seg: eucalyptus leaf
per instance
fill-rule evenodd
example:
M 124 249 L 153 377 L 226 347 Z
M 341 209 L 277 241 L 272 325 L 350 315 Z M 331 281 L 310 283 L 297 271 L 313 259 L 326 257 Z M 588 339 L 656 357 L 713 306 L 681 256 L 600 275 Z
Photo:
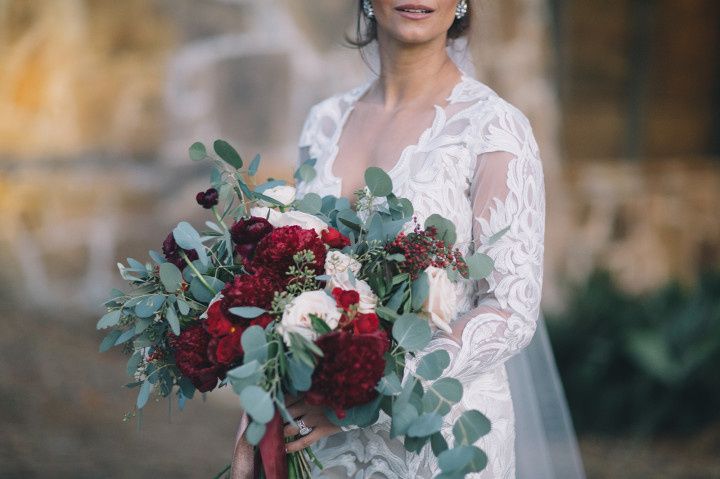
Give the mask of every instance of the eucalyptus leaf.
M 103 329 L 114 326 L 118 324 L 122 316 L 122 310 L 115 310 L 107 313 L 98 321 L 97 325 L 97 329 Z
M 166 291 L 170 293 L 176 292 L 180 287 L 183 280 L 181 271 L 172 263 L 167 262 L 160 265 L 159 270 L 159 275 L 162 283 Z
M 462 397 L 463 389 L 461 384 L 456 378 L 441 378 L 428 386 L 427 391 L 423 398 L 422 404 L 425 412 L 435 412 L 441 415 L 447 414 L 453 405 L 460 401 Z
M 416 370 L 416 374 L 427 380 L 434 380 L 440 377 L 445 369 L 450 365 L 450 355 L 445 349 L 438 349 L 423 356 L 420 361 Z
M 448 444 L 441 432 L 436 432 L 438 433 L 433 434 L 431 438 L 431 446 L 433 454 L 437 457 L 443 452 L 448 449 Z
M 412 406 L 406 402 L 395 401 L 392 411 L 392 419 L 390 437 L 394 438 L 405 434 L 411 425 L 419 416 L 417 410 Z
M 419 311 L 428 297 L 430 292 L 429 280 L 426 272 L 422 271 L 420 275 L 411 283 L 411 296 L 412 300 L 411 307 L 413 311 Z
M 275 411 L 273 402 L 269 393 L 258 386 L 250 385 L 243 389 L 240 395 L 240 401 L 243 408 L 254 421 L 264 424 L 268 423 L 273 417 Z
M 303 212 L 314 215 L 320 213 L 322 208 L 322 199 L 318 194 L 310 192 L 305 194 L 296 204 L 297 209 Z
M 261 326 L 253 325 L 244 331 L 241 338 L 241 343 L 245 356 L 244 360 L 246 363 L 255 360 L 262 364 L 266 363 L 268 354 L 265 332 Z
M 402 388 L 399 378 L 395 372 L 391 372 L 391 373 L 383 377 L 380 381 L 376 389 L 382 394 L 388 396 L 395 396 L 401 394 Z
M 190 146 L 189 151 L 189 156 L 192 161 L 200 161 L 206 158 L 207 154 L 206 149 L 204 144 L 200 142 L 195 142 Z
M 144 264 L 132 258 L 127 258 L 128 265 L 130 266 L 130 269 L 136 272 L 142 273 L 146 273 L 148 271 L 147 270 Z
M 315 166 L 316 160 L 314 159 L 308 159 L 299 166 L 294 175 L 294 178 L 299 182 L 310 182 L 316 177 L 317 173 L 314 166 Z
M 460 472 L 471 464 L 471 462 L 475 456 L 474 446 L 458 446 L 451 449 L 446 450 L 438 456 L 438 464 L 443 472 L 444 473 L 449 473 Z
M 178 383 L 183 396 L 186 398 L 190 399 L 194 396 L 195 388 L 189 378 L 182 376 L 184 377 L 179 378 Z
M 146 330 L 152 323 L 152 319 L 148 318 L 140 318 L 135 322 L 135 326 L 134 330 L 135 334 L 139 334 Z
M 432 334 L 431 328 L 425 320 L 414 314 L 410 313 L 402 316 L 393 323 L 392 334 L 399 346 L 410 352 L 418 351 L 425 347 L 430 341 Z
M 217 293 L 224 288 L 224 283 L 216 278 L 204 275 L 203 277 L 205 281 L 214 291 L 210 291 L 198 278 L 193 278 L 190 284 L 189 290 L 195 300 L 204 303 L 209 303 Z
M 414 420 L 408 428 L 406 434 L 407 435 L 413 437 L 419 437 L 430 436 L 435 433 L 440 431 L 442 424 L 442 417 L 435 413 L 424 413 Z
M 165 301 L 165 297 L 161 295 L 152 295 L 142 299 L 142 300 L 135 305 L 134 311 L 136 315 L 140 318 L 147 318 L 155 314 L 161 307 Z
M 456 445 L 472 445 L 481 437 L 489 433 L 491 428 L 490 420 L 477 410 L 468 410 L 463 413 L 455 422 L 453 426 L 453 433 Z
M 132 338 L 136 335 L 134 328 L 130 328 L 118 336 L 114 344 L 115 345 L 123 344 Z
M 142 384 L 139 391 L 136 403 L 137 409 L 142 409 L 146 404 L 148 400 L 153 388 L 153 384 L 152 384 L 146 379 Z
M 482 253 L 477 252 L 472 255 L 465 258 L 466 263 L 468 267 L 469 277 L 472 279 L 479 280 L 485 278 L 493 271 L 494 263 L 492 259 L 487 255 Z
M 455 243 L 457 237 L 454 223 L 438 214 L 433 214 L 427 218 L 424 224 L 425 228 L 434 227 L 437 229 L 437 238 L 443 240 L 449 247 Z
M 129 359 L 126 366 L 126 370 L 129 376 L 134 376 L 135 372 L 136 372 L 139 365 L 142 360 L 142 354 L 140 351 L 136 351 Z
M 188 303 L 184 300 L 180 298 L 177 298 L 177 303 L 178 309 L 181 315 L 186 315 L 190 312 L 190 307 Z
M 178 246 L 185 250 L 195 250 L 198 254 L 199 261 L 204 265 L 208 265 L 209 261 L 206 251 L 199 233 L 188 222 L 180 222 L 173 231 L 173 236 Z
M 265 424 L 254 421 L 249 423 L 245 433 L 246 440 L 253 446 L 257 446 L 262 439 L 265 434 L 267 426 Z
M 313 368 L 309 366 L 303 361 L 293 356 L 287 362 L 289 377 L 293 386 L 297 391 L 302 392 L 309 390 L 312 384 L 311 380 L 313 372 Z
M 392 180 L 386 172 L 380 168 L 376 167 L 370 167 L 365 170 L 364 178 L 367 186 L 373 196 L 380 197 L 384 197 L 392 194 Z
M 166 318 L 170 326 L 172 331 L 176 336 L 180 336 L 180 324 L 179 319 L 175 310 L 174 306 L 170 305 L 166 308 Z
M 332 410 L 326 410 L 326 415 L 330 421 L 337 425 L 343 426 L 354 425 L 361 427 L 366 427 L 376 422 L 379 416 L 380 404 L 383 396 L 379 395 L 369 403 L 359 406 L 350 408 L 346 411 L 346 415 L 344 419 L 340 420 Z
M 223 140 L 218 139 L 214 142 L 213 147 L 216 154 L 223 160 L 235 168 L 238 169 L 242 168 L 243 164 L 240 156 L 236 150 L 230 144 Z
M 257 172 L 259 168 L 261 159 L 261 156 L 257 153 L 251 162 L 248 168 L 248 175 L 250 176 L 254 176 Z
M 326 334 L 332 331 L 329 325 L 321 318 L 313 314 L 310 315 L 311 323 L 313 328 L 317 333 L 321 335 Z
M 250 306 L 241 306 L 239 307 L 234 307 L 229 309 L 230 313 L 243 318 L 251 319 L 256 318 L 267 312 L 266 310 L 261 308 Z

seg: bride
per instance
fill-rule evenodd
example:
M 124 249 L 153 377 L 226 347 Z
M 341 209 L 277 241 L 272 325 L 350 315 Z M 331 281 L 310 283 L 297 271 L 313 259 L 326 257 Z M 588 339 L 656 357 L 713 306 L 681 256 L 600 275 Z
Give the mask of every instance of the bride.
M 486 281 L 458 283 L 454 292 L 460 311 L 452 326 L 452 336 L 438 331 L 424 353 L 441 348 L 447 350 L 453 359 L 445 374 L 459 379 L 464 387 L 463 399 L 448 416 L 450 424 L 443 432 L 450 439 L 452 421 L 467 409 L 479 409 L 492 421 L 492 431 L 476 443 L 488 456 L 487 468 L 473 478 L 516 478 L 516 419 L 506 361 L 531 343 L 538 321 L 543 269 L 545 199 L 542 163 L 528 118 L 489 87 L 462 72 L 448 54 L 447 45 L 467 32 L 471 22 L 472 0 L 359 0 L 357 47 L 377 42 L 380 65 L 379 78 L 352 90 L 329 98 L 311 108 L 300 137 L 301 159 L 315 158 L 316 178 L 298 185 L 298 194 L 310 192 L 352 198 L 355 191 L 364 187 L 364 170 L 371 165 L 383 168 L 392 177 L 395 195 L 412 200 L 419 224 L 435 212 L 454 222 L 461 252 L 476 247 L 495 261 L 495 271 Z M 301 400 L 288 408 L 293 416 L 302 420 L 304 436 L 286 446 L 290 453 L 312 445 L 325 468 L 314 472 L 315 477 L 396 478 L 430 478 L 438 473 L 436 461 L 428 446 L 419 454 L 407 452 L 399 440 L 389 438 L 389 418 L 383 415 L 371 428 L 342 429 L 329 422 L 320 408 L 307 405 Z M 285 435 L 296 436 L 299 430 L 287 425 Z M 531 442 L 529 450 L 539 446 Z

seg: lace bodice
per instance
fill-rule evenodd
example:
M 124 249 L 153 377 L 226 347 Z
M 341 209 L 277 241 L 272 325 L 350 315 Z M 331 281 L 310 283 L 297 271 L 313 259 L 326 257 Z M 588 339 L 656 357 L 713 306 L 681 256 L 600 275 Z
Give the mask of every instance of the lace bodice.
M 446 374 L 457 378 L 464 384 L 464 398 L 447 417 L 452 420 L 467 409 L 479 409 L 490 418 L 493 430 L 476 444 L 490 456 L 487 469 L 474 477 L 493 478 L 514 477 L 514 421 L 510 391 L 503 362 L 529 344 L 534 333 L 539 310 L 542 279 L 545 202 L 542 164 L 529 121 L 521 112 L 481 82 L 464 75 L 448 97 L 446 107 L 436 106 L 434 121 L 420 136 L 417 143 L 406 147 L 395 165 L 389 171 L 396 195 L 411 200 L 420 224 L 431 214 L 437 213 L 453 221 L 457 231 L 457 244 L 463 253 L 476 249 L 490 256 L 495 262 L 495 270 L 486 281 L 460 281 L 455 287 L 459 313 L 452 327 L 461 343 L 439 331 L 423 354 L 442 347 L 450 352 L 452 360 Z M 325 465 L 322 477 L 432 477 L 438 468 L 428 447 L 419 454 L 407 453 L 400 442 L 388 437 L 389 422 L 386 416 L 370 428 L 341 432 L 320 443 L 317 449 Z M 310 111 L 300 137 L 301 161 L 309 157 L 315 158 L 317 175 L 313 180 L 298 185 L 299 195 L 310 192 L 340 196 L 342 179 L 332 175 L 332 166 L 338 151 L 338 141 L 344 125 L 356 102 L 369 87 L 368 83 L 346 93 L 333 96 L 314 106 Z M 444 432 L 450 442 L 451 434 L 448 426 Z

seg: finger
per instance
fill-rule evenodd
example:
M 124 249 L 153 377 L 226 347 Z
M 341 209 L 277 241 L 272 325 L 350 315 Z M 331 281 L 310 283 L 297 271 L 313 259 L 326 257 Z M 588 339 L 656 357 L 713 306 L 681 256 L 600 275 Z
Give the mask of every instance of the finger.
M 321 413 L 313 412 L 309 412 L 301 417 L 304 423 L 307 427 L 314 428 L 316 425 L 321 424 L 324 417 Z M 296 424 L 294 425 L 291 423 L 286 423 L 284 429 L 284 433 L 285 437 L 291 437 L 299 434 L 299 429 Z
M 290 442 L 286 444 L 286 450 L 288 453 L 297 452 L 310 446 L 326 435 L 327 435 L 325 429 L 321 427 L 318 427 L 309 434 L 305 436 L 301 437 L 294 441 Z
M 297 403 L 302 400 L 302 396 L 294 396 L 287 394 L 285 396 L 285 403 L 286 407 L 289 407 Z
M 291 424 L 287 424 L 284 428 L 284 436 L 287 437 L 291 437 L 295 436 L 300 433 L 298 427 L 294 426 Z
M 294 418 L 298 418 L 303 416 L 308 412 L 308 407 L 303 400 L 298 402 L 291 406 L 287 408 L 289 415 Z

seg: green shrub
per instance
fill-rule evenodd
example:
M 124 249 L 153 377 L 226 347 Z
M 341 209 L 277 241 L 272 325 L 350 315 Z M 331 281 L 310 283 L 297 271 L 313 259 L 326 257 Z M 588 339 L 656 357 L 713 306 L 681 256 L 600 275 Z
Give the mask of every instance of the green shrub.
M 692 433 L 720 417 L 720 272 L 703 273 L 693 290 L 685 290 L 675 282 L 647 296 L 634 296 L 624 293 L 615 285 L 607 272 L 597 271 L 585 284 L 574 291 L 566 313 L 556 317 L 548 317 L 548 326 L 558 365 L 576 427 L 579 432 L 652 434 L 667 433 Z

